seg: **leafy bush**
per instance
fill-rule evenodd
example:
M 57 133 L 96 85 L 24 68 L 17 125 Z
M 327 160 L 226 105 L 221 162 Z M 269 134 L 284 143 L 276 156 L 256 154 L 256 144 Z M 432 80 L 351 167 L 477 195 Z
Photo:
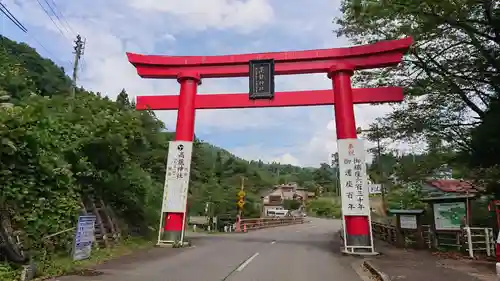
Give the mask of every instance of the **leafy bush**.
M 24 230 L 35 248 L 41 245 L 41 237 L 73 227 L 81 206 L 82 195 L 92 195 L 102 198 L 117 210 L 129 222 L 149 222 L 155 220 L 146 218 L 144 207 L 153 196 L 162 190 L 162 183 L 153 179 L 148 162 L 152 156 L 148 150 L 157 148 L 166 149 L 164 143 L 160 143 L 154 134 L 159 132 L 161 125 L 146 127 L 143 121 L 148 113 L 121 110 L 114 102 L 89 94 L 84 94 L 75 99 L 69 99 L 60 96 L 50 98 L 35 96 L 25 99 L 17 106 L 0 111 L 0 180 L 2 184 L 2 203 L 12 210 L 15 228 Z M 55 248 L 67 247 L 73 233 L 69 232 L 55 241 Z
M 340 218 L 342 215 L 341 209 L 341 205 L 335 201 L 331 199 L 327 198 L 320 198 L 313 200 L 309 201 L 306 206 L 308 213 L 313 216 L 323 217 L 330 218 Z
M 427 204 L 420 200 L 425 196 L 422 192 L 421 187 L 419 183 L 408 183 L 403 186 L 396 186 L 392 187 L 390 192 L 387 194 L 388 208 L 391 209 L 426 209 Z

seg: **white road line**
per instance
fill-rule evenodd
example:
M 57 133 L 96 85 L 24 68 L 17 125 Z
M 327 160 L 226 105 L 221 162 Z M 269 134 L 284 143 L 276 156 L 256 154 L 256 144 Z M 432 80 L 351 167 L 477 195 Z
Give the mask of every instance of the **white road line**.
M 299 231 L 301 230 L 296 230 L 297 233 L 301 232 Z
M 257 252 L 249 258 L 242 264 L 238 267 L 236 271 L 241 272 L 253 259 L 259 255 L 259 253 Z
M 273 241 L 269 244 L 275 244 L 276 242 L 277 241 Z

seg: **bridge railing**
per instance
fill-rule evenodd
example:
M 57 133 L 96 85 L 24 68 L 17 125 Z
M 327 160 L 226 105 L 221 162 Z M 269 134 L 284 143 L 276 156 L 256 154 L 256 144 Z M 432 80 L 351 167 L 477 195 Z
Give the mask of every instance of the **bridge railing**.
M 300 224 L 304 223 L 304 217 L 284 217 L 282 218 L 266 218 L 244 219 L 241 220 L 241 227 L 243 228 L 246 226 L 247 231 L 275 227 L 289 225 Z

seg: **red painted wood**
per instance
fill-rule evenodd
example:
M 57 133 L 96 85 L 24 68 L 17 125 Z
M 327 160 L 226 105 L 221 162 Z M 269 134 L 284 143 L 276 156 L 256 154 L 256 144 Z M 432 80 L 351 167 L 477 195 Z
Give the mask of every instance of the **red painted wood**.
M 249 71 L 248 61 L 258 59 L 275 59 L 275 75 L 318 73 L 326 73 L 331 66 L 340 63 L 347 63 L 353 65 L 355 70 L 377 68 L 396 65 L 400 62 L 403 55 L 412 43 L 412 37 L 402 39 L 378 42 L 373 44 L 344 48 L 321 49 L 315 50 L 265 53 L 212 56 L 172 56 L 146 55 L 127 53 L 128 59 L 136 68 L 139 75 L 144 78 L 176 78 L 179 72 L 186 71 L 197 71 L 202 78 L 237 77 L 246 77 Z
M 248 93 L 226 94 L 197 94 L 195 101 L 195 109 L 216 109 L 239 108 L 278 107 L 331 105 L 335 103 L 334 96 L 331 90 L 312 90 L 310 91 L 277 92 L 273 101 L 265 100 L 248 100 Z M 361 88 L 353 89 L 353 104 L 375 103 L 398 102 L 403 101 L 403 92 L 402 88 L 396 87 L 382 87 L 380 88 Z M 178 109 L 179 103 L 179 95 L 157 95 L 153 96 L 137 96 L 136 109 L 141 110 L 174 110 Z

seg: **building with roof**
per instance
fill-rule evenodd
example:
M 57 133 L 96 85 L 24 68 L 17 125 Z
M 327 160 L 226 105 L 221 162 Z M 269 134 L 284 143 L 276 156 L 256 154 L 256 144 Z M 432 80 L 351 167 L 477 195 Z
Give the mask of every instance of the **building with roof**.
M 276 185 L 262 194 L 261 198 L 262 200 L 262 214 L 265 215 L 269 209 L 284 209 L 283 203 L 287 200 L 294 200 L 298 201 L 303 205 L 308 198 L 314 193 L 309 192 L 304 188 L 300 187 L 297 183 L 292 183 Z

